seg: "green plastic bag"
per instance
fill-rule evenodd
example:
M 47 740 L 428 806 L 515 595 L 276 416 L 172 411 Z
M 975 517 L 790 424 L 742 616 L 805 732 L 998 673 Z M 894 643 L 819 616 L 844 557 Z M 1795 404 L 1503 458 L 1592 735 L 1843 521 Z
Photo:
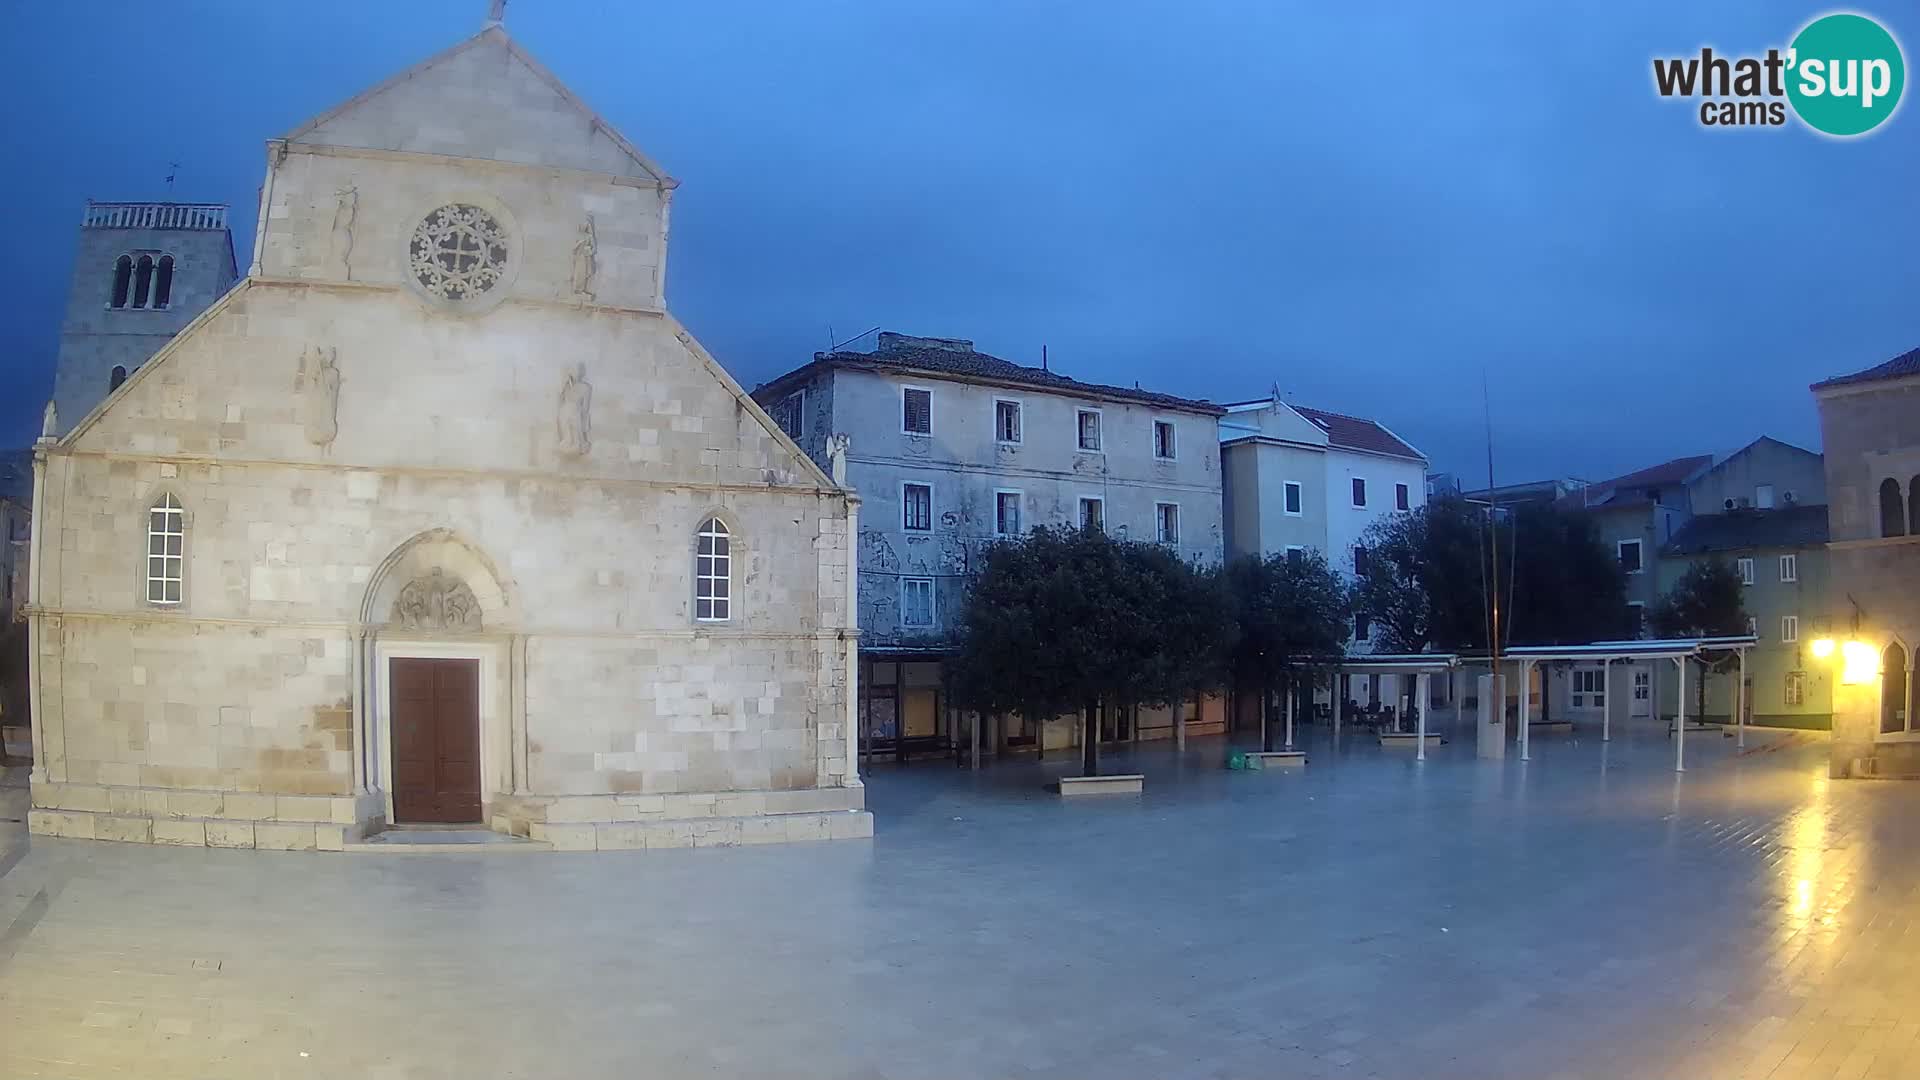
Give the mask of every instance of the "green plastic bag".
M 1226 763 L 1227 769 L 1237 771 L 1249 769 L 1249 759 L 1245 752 L 1236 750 L 1229 754 Z

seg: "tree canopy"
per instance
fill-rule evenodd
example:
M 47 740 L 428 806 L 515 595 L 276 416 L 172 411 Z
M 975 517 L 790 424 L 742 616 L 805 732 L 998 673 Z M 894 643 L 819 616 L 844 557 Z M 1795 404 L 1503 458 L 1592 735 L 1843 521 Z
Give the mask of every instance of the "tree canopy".
M 1745 635 L 1748 631 L 1748 616 L 1744 608 L 1745 589 L 1737 569 L 1724 559 L 1714 558 L 1693 562 L 1666 594 L 1657 601 L 1648 617 L 1651 626 L 1660 637 L 1681 638 Z
M 1216 576 L 1190 566 L 1163 545 L 1116 539 L 1096 529 L 1042 528 L 989 549 L 981 573 L 972 584 L 958 622 L 957 652 L 948 665 L 956 698 L 964 706 L 984 712 L 1018 711 L 1035 716 L 1054 716 L 1096 703 L 1168 705 L 1219 683 L 1234 625 L 1221 616 L 1225 603 Z
M 1374 623 L 1377 644 L 1387 652 L 1476 651 L 1487 648 L 1489 573 L 1499 574 L 1503 644 L 1563 644 L 1620 636 L 1628 633 L 1623 577 L 1616 558 L 1600 540 L 1588 516 L 1547 506 L 1521 506 L 1501 515 L 1497 525 L 1498 569 L 1491 565 L 1493 545 L 1485 509 L 1458 498 L 1442 498 L 1374 523 L 1362 539 L 1368 555 L 1354 585 L 1354 606 Z
M 1231 600 L 1231 620 L 1235 627 L 1230 667 L 1237 682 L 1274 692 L 1302 668 L 1301 657 L 1338 655 L 1346 641 L 1350 606 L 1346 586 L 1318 551 L 1304 550 L 1258 558 L 1246 555 L 1229 563 L 1222 574 Z

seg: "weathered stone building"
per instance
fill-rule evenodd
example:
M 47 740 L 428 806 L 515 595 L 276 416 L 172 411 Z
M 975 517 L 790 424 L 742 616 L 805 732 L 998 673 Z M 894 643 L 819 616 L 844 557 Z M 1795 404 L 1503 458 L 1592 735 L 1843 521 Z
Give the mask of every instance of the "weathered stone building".
M 849 745 L 856 640 L 852 563 L 856 500 L 796 447 L 666 310 L 663 286 L 672 180 L 574 97 L 494 25 L 271 143 L 248 275 L 64 435 L 39 444 L 30 607 L 35 721 L 32 830 L 62 836 L 238 847 L 337 848 L 393 823 L 471 822 L 567 848 L 679 846 L 871 834 Z
M 1871 368 L 1813 385 L 1823 433 L 1829 533 L 1826 617 L 1811 629 L 1827 655 L 1821 659 L 1834 674 L 1831 774 L 1836 777 L 1920 776 L 1920 726 L 1913 710 L 1915 647 L 1920 645 L 1920 348 Z
M 979 352 L 971 341 L 880 332 L 872 352 L 830 351 L 756 389 L 755 396 L 818 461 L 827 461 L 833 435 L 847 435 L 847 480 L 862 496 L 858 588 L 869 742 L 891 753 L 947 747 L 967 722 L 944 693 L 943 667 L 967 588 L 989 545 L 1041 526 L 1099 527 L 1123 538 L 1162 543 L 1192 562 L 1214 564 L 1222 558 L 1221 494 L 1217 452 L 1220 406 L 1146 390 L 1089 383 Z M 1218 698 L 1187 702 L 1178 723 L 1171 709 L 1102 707 L 1099 722 L 1103 740 L 1172 738 L 1180 726 L 1195 734 L 1222 731 L 1225 717 Z M 1078 736 L 1076 723 L 1005 717 L 985 740 L 990 747 L 1065 746 Z

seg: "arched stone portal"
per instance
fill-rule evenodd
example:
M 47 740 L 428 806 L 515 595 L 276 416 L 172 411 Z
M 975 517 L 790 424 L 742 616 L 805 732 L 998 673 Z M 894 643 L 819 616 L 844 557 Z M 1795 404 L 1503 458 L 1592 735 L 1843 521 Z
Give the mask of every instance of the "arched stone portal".
M 484 823 L 493 798 L 516 789 L 516 776 L 524 776 L 524 742 L 514 695 L 524 660 L 505 581 L 482 550 L 449 530 L 431 530 L 401 543 L 371 576 L 361 603 L 356 683 L 356 780 L 368 799 L 366 817 L 382 818 L 385 823 Z

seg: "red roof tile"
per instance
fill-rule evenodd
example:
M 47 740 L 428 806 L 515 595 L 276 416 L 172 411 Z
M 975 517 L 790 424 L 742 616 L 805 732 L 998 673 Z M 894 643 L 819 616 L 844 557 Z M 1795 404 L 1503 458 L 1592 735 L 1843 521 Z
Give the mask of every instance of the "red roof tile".
M 1318 426 L 1328 434 L 1329 444 L 1333 446 L 1425 461 L 1425 456 L 1375 421 L 1289 404 L 1292 409 Z

